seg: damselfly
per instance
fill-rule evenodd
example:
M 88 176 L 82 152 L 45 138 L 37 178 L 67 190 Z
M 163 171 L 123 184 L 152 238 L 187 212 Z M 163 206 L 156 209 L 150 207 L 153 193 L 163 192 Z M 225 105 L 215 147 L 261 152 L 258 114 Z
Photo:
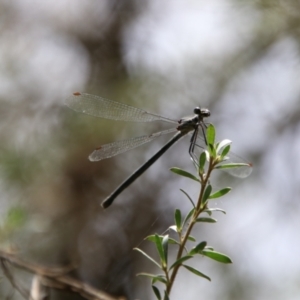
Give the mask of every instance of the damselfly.
M 140 136 L 103 145 L 95 149 L 89 156 L 89 161 L 97 161 L 111 157 L 135 148 L 141 145 L 151 141 L 163 135 L 176 132 L 174 136 L 153 156 L 140 167 L 131 175 L 111 194 L 102 202 L 102 206 L 106 208 L 111 205 L 117 196 L 140 176 L 144 172 L 173 145 L 186 134 L 191 133 L 189 149 L 189 153 L 192 159 L 195 160 L 193 153 L 196 147 L 204 147 L 206 143 L 205 130 L 206 126 L 204 119 L 210 116 L 209 109 L 196 107 L 193 116 L 181 118 L 179 121 L 148 112 L 145 110 L 137 108 L 118 102 L 103 98 L 98 96 L 78 92 L 67 98 L 65 104 L 75 111 L 102 118 L 122 121 L 141 122 L 146 122 L 161 121 L 176 124 L 176 127 L 162 131 L 147 135 Z M 231 154 L 231 160 L 235 162 L 241 162 L 245 163 L 245 167 L 239 168 L 239 172 L 229 171 L 232 175 L 240 177 L 247 177 L 252 171 L 251 165 L 244 162 L 238 156 Z

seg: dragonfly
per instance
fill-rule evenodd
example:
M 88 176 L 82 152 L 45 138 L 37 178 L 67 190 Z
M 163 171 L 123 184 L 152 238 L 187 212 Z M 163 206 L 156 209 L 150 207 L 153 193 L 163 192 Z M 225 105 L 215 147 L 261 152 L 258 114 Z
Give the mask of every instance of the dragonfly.
M 205 130 L 207 126 L 204 120 L 210 116 L 210 110 L 198 107 L 194 108 L 194 115 L 176 120 L 152 113 L 142 109 L 87 93 L 82 93 L 76 92 L 64 101 L 67 106 L 75 111 L 96 117 L 120 121 L 141 122 L 150 122 L 159 121 L 176 124 L 176 127 L 150 134 L 118 141 L 103 145 L 95 149 L 89 156 L 89 160 L 93 162 L 112 157 L 125 152 L 152 141 L 161 136 L 166 134 L 175 133 L 171 139 L 155 154 L 141 166 L 116 188 L 101 204 L 103 208 L 109 207 L 118 196 L 153 164 L 172 146 L 183 137 L 190 133 L 191 137 L 189 147 L 189 155 L 195 163 L 195 156 L 194 154 L 195 148 L 202 148 L 207 144 L 206 139 Z M 237 169 L 227 169 L 231 175 L 239 177 L 246 177 L 252 172 L 251 164 L 247 163 L 237 155 L 230 153 L 230 161 L 246 163 L 245 167 L 239 168 L 239 172 L 233 172 Z

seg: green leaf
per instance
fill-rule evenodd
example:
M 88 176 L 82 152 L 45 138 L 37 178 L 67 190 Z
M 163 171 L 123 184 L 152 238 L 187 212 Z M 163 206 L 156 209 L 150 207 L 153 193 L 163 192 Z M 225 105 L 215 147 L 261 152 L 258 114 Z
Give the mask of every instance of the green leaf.
M 152 288 L 157 299 L 160 300 L 161 300 L 161 296 L 159 291 L 157 287 L 153 285 L 152 284 Z
M 214 248 L 211 246 L 206 246 L 205 250 L 209 250 L 214 251 Z
M 215 143 L 215 138 L 216 134 L 215 131 L 215 127 L 211 124 L 207 127 L 206 132 L 206 138 L 208 145 L 214 145 Z
M 219 262 L 224 263 L 232 263 L 231 259 L 226 255 L 218 252 L 212 251 L 206 249 L 202 251 L 202 253 L 203 255 L 208 257 Z
M 211 213 L 210 211 L 206 209 L 207 210 L 202 211 L 205 212 L 210 216 L 212 215 L 212 211 Z
M 147 236 L 144 240 L 146 240 L 156 243 L 156 240 L 155 235 L 151 235 Z M 162 240 L 162 237 L 161 238 Z
M 201 242 L 195 247 L 191 250 L 189 254 L 192 255 L 196 254 L 201 253 L 202 250 L 206 247 L 207 243 L 208 242 L 202 241 L 204 242 Z
M 234 168 L 243 167 L 247 166 L 245 167 L 250 167 L 251 165 L 247 163 L 227 163 L 229 164 L 224 164 L 216 166 L 215 168 L 218 169 L 223 169 Z
M 162 242 L 163 249 L 164 253 L 164 260 L 166 267 L 168 263 L 168 244 L 169 236 L 168 234 L 164 236 Z
M 206 153 L 204 152 L 202 152 L 199 159 L 199 169 L 201 174 L 205 173 L 204 172 L 204 169 L 206 161 Z
M 143 272 L 141 273 L 139 273 L 135 276 L 144 276 L 152 279 L 152 284 L 153 284 L 158 281 L 163 283 L 166 284 L 167 282 L 166 277 L 163 275 L 152 274 Z
M 154 235 L 150 235 L 145 238 L 144 239 L 144 240 L 148 240 L 152 242 L 155 242 L 154 237 Z
M 153 277 L 152 280 L 152 285 L 156 283 L 156 282 L 160 282 L 164 284 L 167 284 L 168 282 L 165 276 L 166 275 L 157 275 Z
M 210 155 L 209 151 L 205 150 L 204 152 L 206 156 L 206 159 L 209 163 L 210 159 Z
M 199 182 L 199 179 L 197 177 L 190 173 L 186 171 L 176 167 L 174 167 L 170 169 L 173 173 L 189 178 L 198 182 Z
M 181 232 L 182 227 L 181 226 L 181 211 L 178 209 L 176 209 L 175 212 L 175 222 L 177 229 L 178 232 Z
M 217 154 L 216 155 L 216 150 L 213 144 L 209 144 L 208 147 L 209 152 L 210 156 L 213 156 L 211 157 L 216 158 Z
M 164 291 L 164 300 L 170 300 L 170 299 L 166 291 Z
M 221 155 L 221 160 L 225 160 L 226 156 L 230 151 L 231 146 L 229 145 L 227 146 L 222 150 Z
M 195 208 L 192 208 L 188 214 L 186 216 L 183 222 L 182 227 L 185 226 L 185 225 L 189 220 L 193 214 L 195 210 Z
M 157 250 L 159 254 L 159 256 L 163 266 L 166 266 L 166 260 L 163 246 L 161 237 L 159 235 L 155 234 L 155 242 Z
M 193 236 L 189 235 L 188 237 L 188 241 L 189 240 L 193 242 L 197 241 L 196 240 Z
M 212 186 L 210 184 L 206 187 L 201 203 L 202 201 L 203 206 L 205 205 L 210 195 L 212 190 Z
M 218 208 L 209 208 L 205 210 L 204 211 L 204 212 L 208 212 L 207 213 L 215 211 L 219 211 L 225 214 L 226 214 L 226 211 L 222 209 Z M 211 215 L 211 214 L 212 213 L 208 214 Z
M 231 140 L 226 139 L 224 140 L 219 143 L 218 144 L 218 145 L 216 150 L 218 154 L 223 148 L 223 150 L 221 156 L 223 155 L 223 152 L 226 147 L 227 149 L 227 146 L 229 146 L 229 150 L 228 151 L 224 156 L 229 152 L 230 148 L 230 146 L 232 142 Z
M 200 217 L 196 219 L 196 222 L 203 222 L 212 223 L 216 223 L 217 221 L 216 219 L 204 217 Z
M 229 187 L 225 188 L 224 188 L 214 193 L 209 196 L 209 199 L 213 199 L 221 197 L 225 195 L 231 191 L 231 188 Z
M 217 156 L 216 148 L 215 143 L 215 129 L 213 125 L 211 125 L 213 124 L 209 125 L 206 131 L 207 144 L 207 148 L 209 152 L 209 156 L 216 158 Z
M 176 240 L 172 238 L 169 238 L 168 241 L 169 244 L 173 244 L 180 245 L 180 244 L 181 243 Z
M 178 232 L 178 230 L 176 225 L 171 225 L 173 226 L 169 226 L 169 230 L 170 229 L 176 232 L 177 234 Z
M 141 253 L 142 254 L 148 259 L 161 269 L 161 267 L 159 263 L 158 263 L 151 257 L 143 251 L 142 250 L 138 248 L 135 248 L 133 249 Z
M 189 266 L 185 265 L 183 265 L 185 268 L 195 274 L 208 280 L 211 281 L 211 280 L 208 276 L 193 268 Z
M 184 190 L 180 189 L 181 192 L 185 194 L 192 204 L 195 209 L 195 205 L 192 199 L 191 198 Z
M 151 235 L 147 237 L 144 239 L 155 243 L 156 242 L 155 235 Z M 180 244 L 179 242 L 174 239 L 170 238 L 168 240 L 169 245 L 170 244 Z M 175 225 L 171 226 L 169 228 L 173 227 L 175 232 L 177 232 L 176 227 Z M 159 237 L 162 241 L 163 237 L 163 236 L 159 236 Z
M 182 264 L 182 262 L 186 261 L 187 260 L 188 260 L 194 256 L 192 255 L 186 255 L 188 256 L 184 256 L 175 261 L 169 269 L 170 270 L 176 266 Z

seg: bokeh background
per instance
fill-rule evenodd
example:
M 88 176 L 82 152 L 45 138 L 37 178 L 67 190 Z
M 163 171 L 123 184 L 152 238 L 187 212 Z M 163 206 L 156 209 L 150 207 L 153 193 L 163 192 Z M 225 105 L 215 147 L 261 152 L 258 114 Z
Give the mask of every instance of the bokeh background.
M 217 250 L 229 255 L 235 262 L 231 265 L 221 265 L 205 258 L 194 260 L 193 265 L 213 279 L 209 282 L 182 270 L 172 292 L 172 299 L 300 300 L 300 240 L 299 236 L 300 144 L 300 1 L 261 0 L 253 1 L 221 0 L 204 1 L 144 0 L 58 1 L 0 0 L 0 181 L 1 249 L 14 249 L 22 258 L 49 266 L 64 265 L 75 261 L 79 264 L 74 276 L 113 295 L 122 295 L 130 299 L 154 300 L 148 279 L 135 277 L 136 272 L 157 272 L 146 259 L 131 249 L 137 246 L 154 255 L 153 248 L 142 238 L 155 232 L 162 233 L 172 224 L 174 208 L 189 211 L 189 203 L 178 188 L 183 188 L 194 198 L 200 190 L 196 183 L 172 174 L 168 168 L 175 166 L 194 171 L 188 155 L 188 137 L 182 140 L 118 198 L 112 207 L 103 212 L 99 204 L 120 182 L 168 140 L 164 138 L 117 157 L 96 163 L 89 162 L 87 158 L 94 148 L 102 144 L 167 128 L 170 124 L 129 124 L 98 119 L 73 112 L 64 105 L 64 100 L 75 91 L 91 93 L 129 104 L 176 119 L 191 114 L 194 107 L 198 105 L 209 108 L 220 138 L 232 139 L 234 151 L 253 163 L 253 171 L 250 177 L 243 180 L 224 175 L 215 184 L 215 188 L 229 185 L 233 187 L 231 194 L 211 204 L 227 211 L 227 215 L 217 214 L 218 223 L 200 226 L 193 234 L 199 240 L 205 240 Z M 0 284 L 0 299 L 22 299 L 3 277 Z M 18 282 L 29 289 L 32 275 L 15 271 Z M 53 299 L 81 299 L 75 294 L 52 293 Z

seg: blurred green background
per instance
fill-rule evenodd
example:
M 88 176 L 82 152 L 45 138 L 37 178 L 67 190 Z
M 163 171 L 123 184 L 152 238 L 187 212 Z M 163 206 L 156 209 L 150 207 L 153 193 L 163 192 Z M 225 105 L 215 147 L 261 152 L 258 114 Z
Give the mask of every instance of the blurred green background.
M 172 299 L 295 300 L 300 298 L 300 240 L 299 236 L 300 144 L 300 1 L 240 1 L 234 0 L 192 1 L 132 1 L 73 1 L 0 0 L 0 134 L 1 138 L 0 157 L 0 233 L 1 249 L 12 249 L 22 258 L 49 266 L 64 265 L 75 261 L 80 265 L 73 275 L 114 295 L 123 295 L 130 299 L 154 300 L 148 279 L 135 277 L 139 271 L 155 272 L 147 261 L 132 249 L 137 246 L 149 252 L 153 251 L 142 238 L 155 232 L 162 233 L 173 221 L 173 210 L 178 208 L 187 213 L 190 204 L 178 188 L 183 188 L 196 198 L 199 188 L 196 184 L 172 174 L 168 169 L 174 166 L 194 171 L 188 153 L 188 138 L 183 139 L 119 197 L 111 208 L 103 212 L 99 204 L 119 183 L 164 144 L 165 138 L 114 158 L 95 163 L 89 162 L 87 158 L 94 148 L 102 144 L 167 128 L 168 124 L 129 124 L 98 119 L 73 112 L 62 103 L 73 91 L 86 92 L 136 106 L 175 119 L 191 114 L 195 106 L 208 107 L 211 112 L 210 121 L 215 124 L 220 138 L 232 139 L 234 151 L 254 164 L 252 175 L 244 180 L 223 176 L 218 179 L 219 186 L 231 185 L 234 192 L 214 204 L 227 210 L 227 215 L 217 215 L 218 224 L 201 226 L 194 236 L 230 256 L 235 264 L 224 266 L 204 258 L 194 262 L 194 266 L 213 278 L 211 284 L 182 270 L 174 288 Z M 13 289 L 1 274 L 0 299 L 7 299 Z M 27 289 L 30 285 L 30 275 L 14 273 Z M 71 294 L 56 293 L 53 299 L 81 299 Z M 16 291 L 10 299 L 22 299 Z

